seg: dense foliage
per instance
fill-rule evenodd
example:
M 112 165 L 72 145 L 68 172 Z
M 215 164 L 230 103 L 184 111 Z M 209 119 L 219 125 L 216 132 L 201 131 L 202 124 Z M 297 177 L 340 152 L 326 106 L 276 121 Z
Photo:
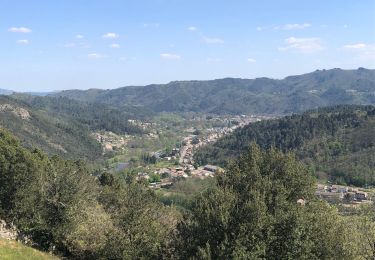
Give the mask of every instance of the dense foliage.
M 195 153 L 195 160 L 201 164 L 209 163 L 227 165 L 229 161 L 248 149 L 252 140 L 264 148 L 276 147 L 284 152 L 293 150 L 301 160 L 308 165 L 317 177 L 327 179 L 340 184 L 351 184 L 359 186 L 370 185 L 375 185 L 375 110 L 375 106 L 338 106 L 309 111 L 299 115 L 294 115 L 267 121 L 263 121 L 248 125 L 222 138 L 215 143 L 202 148 Z
M 360 225 L 348 223 L 356 223 L 357 219 L 347 219 L 338 215 L 337 210 L 325 203 L 314 199 L 314 185 L 308 170 L 291 155 L 285 155 L 274 149 L 262 151 L 259 146 L 252 144 L 247 153 L 229 167 L 227 172 L 219 175 L 214 186 L 197 196 L 190 207 L 190 213 L 186 214 L 184 221 L 179 224 L 178 229 L 180 239 L 177 246 L 181 259 L 195 258 L 200 259 L 355 259 L 360 256 L 373 257 L 372 244 L 375 240 L 373 222 L 367 221 L 371 231 L 366 233 L 368 240 L 358 238 L 361 234 Z
M 38 247 L 72 258 L 85 259 L 118 259 L 161 258 L 170 254 L 170 237 L 179 216 L 173 208 L 163 206 L 152 191 L 130 179 L 126 183 L 110 174 L 102 174 L 99 179 L 92 177 L 83 163 L 79 161 L 66 161 L 56 156 L 51 158 L 36 150 L 31 152 L 22 147 L 19 142 L 7 132 L 0 130 L 0 217 L 5 219 L 10 223 L 14 223 L 21 232 L 35 242 Z
M 113 90 L 103 90 L 91 89 L 86 91 L 70 90 L 55 93 L 54 96 L 63 96 L 79 100 L 110 105 L 122 109 L 127 106 L 132 105 L 156 112 L 192 112 L 224 114 L 283 114 L 295 112 L 299 112 L 318 107 L 341 104 L 375 104 L 375 71 L 362 68 L 356 70 L 343 70 L 339 69 L 323 70 L 297 76 L 291 76 L 281 80 L 265 78 L 249 79 L 242 79 L 230 78 L 207 81 L 182 81 L 172 82 L 168 84 L 118 88 Z
M 38 150 L 30 151 L 22 147 L 17 139 L 7 132 L 0 129 L 0 218 L 15 224 L 23 236 L 27 236 L 37 247 L 71 259 L 358 259 L 370 259 L 374 258 L 375 232 L 375 217 L 373 205 L 364 208 L 355 216 L 344 217 L 339 215 L 336 208 L 314 198 L 314 183 L 306 168 L 291 154 L 285 154 L 273 148 L 265 151 L 255 144 L 223 173 L 218 174 L 213 183 L 199 192 L 194 191 L 196 185 L 181 186 L 186 195 L 190 193 L 197 194 L 192 198 L 184 198 L 181 204 L 185 209 L 180 213 L 172 206 L 163 206 L 154 192 L 135 180 L 134 175 L 127 175 L 123 180 L 109 173 L 103 173 L 96 177 L 92 176 L 82 161 L 67 161 L 55 156 L 50 158 Z

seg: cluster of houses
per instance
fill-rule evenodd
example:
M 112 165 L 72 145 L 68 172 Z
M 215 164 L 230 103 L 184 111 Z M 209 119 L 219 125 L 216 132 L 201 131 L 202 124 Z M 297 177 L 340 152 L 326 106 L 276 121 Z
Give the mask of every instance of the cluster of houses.
M 158 175 L 161 182 L 154 182 L 150 183 L 150 188 L 155 188 L 166 187 L 173 184 L 173 182 L 182 178 L 189 178 L 193 177 L 202 179 L 212 177 L 222 169 L 214 165 L 207 165 L 198 167 L 195 165 L 193 157 L 195 149 L 199 147 L 215 141 L 219 138 L 232 132 L 239 127 L 243 126 L 250 123 L 266 119 L 269 119 L 269 117 L 243 115 L 228 118 L 216 117 L 211 117 L 211 120 L 216 120 L 223 126 L 219 127 L 215 127 L 205 130 L 203 136 L 199 130 L 192 128 L 185 130 L 190 134 L 183 139 L 181 147 L 172 149 L 171 151 L 158 151 L 151 154 L 156 160 L 173 161 L 178 161 L 178 165 L 176 167 L 172 167 L 156 169 L 153 173 L 139 172 L 137 178 L 139 180 L 144 179 L 151 182 L 155 179 L 149 176 L 151 175 Z M 96 134 L 96 139 L 101 143 L 102 143 L 105 150 L 110 151 L 114 149 L 115 144 L 122 146 L 126 144 L 126 139 L 116 139 L 116 135 L 106 134 Z M 145 128 L 149 128 L 153 126 L 152 123 L 142 123 L 141 121 L 133 120 L 129 120 L 130 123 Z M 123 166 L 125 169 L 128 165 L 123 163 L 125 166 L 119 164 L 118 169 L 121 170 Z
M 155 126 L 155 123 L 150 122 L 146 122 L 138 120 L 133 119 L 129 119 L 128 122 L 144 130 L 149 129 L 147 128 L 151 128 Z
M 327 201 L 331 203 L 341 203 L 354 204 L 367 203 L 371 201 L 369 196 L 367 192 L 362 191 L 357 188 L 339 185 L 328 185 L 318 184 L 315 194 L 318 197 Z
M 91 135 L 102 145 L 103 149 L 103 153 L 109 152 L 118 149 L 123 148 L 126 146 L 127 142 L 127 136 L 120 136 L 112 132 L 108 131 L 109 132 L 96 132 Z
M 174 167 L 158 169 L 155 173 L 161 176 L 161 183 L 151 183 L 149 187 L 156 188 L 164 187 L 171 184 L 175 181 L 182 178 L 190 178 L 190 177 L 203 179 L 214 176 L 218 172 L 223 171 L 220 167 L 213 165 L 207 165 L 198 167 L 194 167 L 194 161 L 193 157 L 195 149 L 199 147 L 215 141 L 219 138 L 234 131 L 237 128 L 253 122 L 259 121 L 263 119 L 269 119 L 267 118 L 260 118 L 257 116 L 247 116 L 238 116 L 228 119 L 219 119 L 222 120 L 226 120 L 229 122 L 237 122 L 234 124 L 228 124 L 228 127 L 218 127 L 207 129 L 205 135 L 203 136 L 196 134 L 197 130 L 191 129 L 191 134 L 187 136 L 183 139 L 183 145 L 179 148 L 174 149 L 170 155 L 160 152 L 155 153 L 154 156 L 158 159 L 170 160 L 179 158 L 179 166 L 174 168 Z M 140 175 L 139 178 L 143 178 L 146 176 Z
M 164 151 L 158 151 L 150 154 L 153 156 L 157 159 L 160 160 L 164 160 L 169 161 L 177 159 L 178 156 L 180 152 L 180 149 L 178 148 L 173 148 L 170 152 Z
M 160 182 L 154 182 L 150 183 L 149 188 L 165 188 L 171 186 L 175 182 L 181 179 L 186 178 L 194 178 L 192 177 L 203 179 L 208 177 L 212 177 L 218 172 L 223 170 L 219 167 L 211 165 L 205 165 L 207 166 L 198 167 L 197 169 L 193 168 L 176 167 L 177 168 L 171 167 L 158 169 L 153 173 L 160 176 Z M 137 177 L 137 181 L 142 179 L 149 180 L 151 175 L 145 172 L 139 172 Z

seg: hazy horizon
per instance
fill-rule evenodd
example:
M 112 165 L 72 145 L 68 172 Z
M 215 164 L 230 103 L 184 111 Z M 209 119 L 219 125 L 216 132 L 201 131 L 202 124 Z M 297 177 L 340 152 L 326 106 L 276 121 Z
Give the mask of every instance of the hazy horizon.
M 368 69 L 371 70 L 375 70 L 374 68 L 359 67 L 357 68 L 327 68 L 315 69 L 314 71 L 310 71 L 298 74 L 294 74 L 286 75 L 280 78 L 264 76 L 260 76 L 252 78 L 236 77 L 226 77 L 207 79 L 191 79 L 171 80 L 171 81 L 155 83 L 153 82 L 146 84 L 129 84 L 111 87 L 86 88 L 72 88 L 54 89 L 48 90 L 48 89 L 40 91 L 25 90 L 18 91 L 13 89 L 1 88 L 0 89 L 5 90 L 14 91 L 20 93 L 41 93 L 58 92 L 68 90 L 87 90 L 91 89 L 108 90 L 120 88 L 125 87 L 140 87 L 150 85 L 160 85 L 178 81 L 207 81 L 218 80 L 228 78 L 252 79 L 263 78 L 268 78 L 277 80 L 281 80 L 286 78 L 287 77 L 292 76 L 296 76 L 311 73 L 318 70 L 329 70 L 333 69 L 352 70 L 356 70 L 360 68 Z

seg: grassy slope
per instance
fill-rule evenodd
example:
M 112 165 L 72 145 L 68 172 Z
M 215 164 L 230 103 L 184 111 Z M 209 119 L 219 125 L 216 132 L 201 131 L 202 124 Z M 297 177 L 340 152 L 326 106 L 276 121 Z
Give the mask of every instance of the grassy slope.
M 14 241 L 10 241 L 2 239 L 0 239 L 0 259 L 3 260 L 16 260 L 14 259 L 21 260 L 46 260 L 59 259 L 56 257 L 48 254 L 26 246 L 18 242 Z

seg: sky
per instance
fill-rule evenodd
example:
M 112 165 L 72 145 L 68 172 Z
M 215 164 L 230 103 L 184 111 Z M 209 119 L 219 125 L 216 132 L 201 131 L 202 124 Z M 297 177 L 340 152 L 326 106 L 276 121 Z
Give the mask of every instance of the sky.
M 180 80 L 205 80 L 229 77 L 248 78 L 265 77 L 278 78 L 311 72 L 317 69 L 328 69 L 332 68 L 355 69 L 359 67 L 375 69 L 375 0 L 264 0 L 260 1 L 242 0 L 67 0 L 61 1 L 39 0 L 0 0 L 0 88 L 18 91 L 46 91 L 97 88 L 108 89 L 131 85 L 142 85 Z

